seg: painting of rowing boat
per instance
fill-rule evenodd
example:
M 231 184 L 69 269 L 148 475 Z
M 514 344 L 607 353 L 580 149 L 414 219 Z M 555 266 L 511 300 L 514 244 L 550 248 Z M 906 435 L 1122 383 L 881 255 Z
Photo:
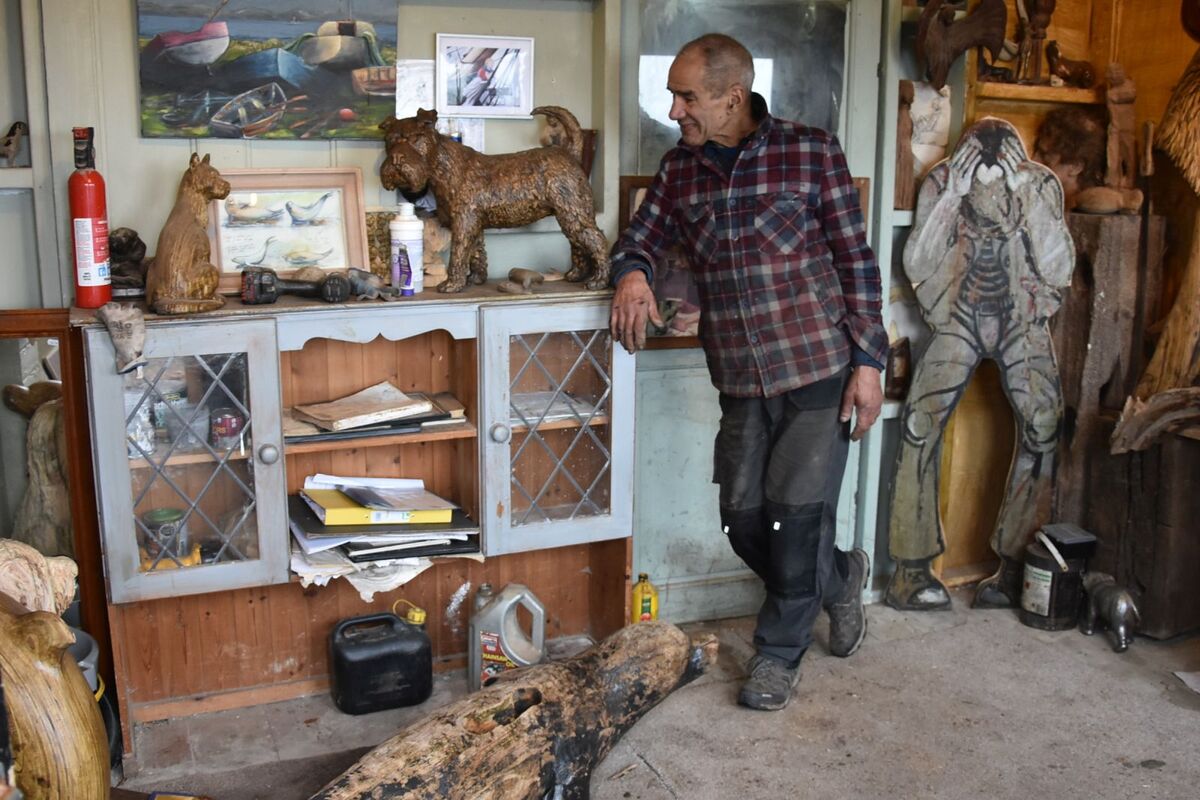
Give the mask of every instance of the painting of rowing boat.
M 380 139 L 378 124 L 394 110 L 398 0 L 137 0 L 142 136 L 161 138 L 326 139 Z

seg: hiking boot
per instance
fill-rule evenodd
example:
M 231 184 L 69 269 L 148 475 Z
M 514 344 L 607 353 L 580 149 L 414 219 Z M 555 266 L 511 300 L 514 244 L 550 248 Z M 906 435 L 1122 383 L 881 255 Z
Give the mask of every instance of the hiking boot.
M 762 655 L 755 655 L 746 666 L 749 676 L 739 692 L 738 703 L 752 709 L 773 711 L 785 708 L 790 699 L 792 691 L 801 678 L 799 665 L 791 669 L 781 661 Z
M 898 561 L 887 588 L 885 598 L 886 604 L 898 610 L 949 610 L 951 606 L 951 598 L 944 584 L 931 573 L 931 559 L 926 559 L 911 561 Z
M 827 608 L 830 623 L 829 634 L 829 651 L 833 656 L 848 657 L 857 651 L 865 637 L 867 620 L 863 598 L 870 570 L 869 558 L 863 549 L 856 548 L 847 554 L 848 570 L 841 597 Z

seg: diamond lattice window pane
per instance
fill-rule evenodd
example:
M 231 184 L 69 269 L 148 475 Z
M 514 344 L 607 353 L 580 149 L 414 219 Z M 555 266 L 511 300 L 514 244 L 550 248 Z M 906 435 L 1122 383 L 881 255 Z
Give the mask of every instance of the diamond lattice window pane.
M 126 446 L 130 462 L 135 535 L 139 552 L 139 569 L 144 572 L 259 559 L 256 504 L 250 455 L 253 419 L 247 390 L 245 353 L 153 359 L 141 371 L 128 375 L 125 382 Z
M 611 394 L 610 345 L 606 331 L 574 332 L 518 335 L 510 338 L 510 399 L 512 508 L 513 526 L 610 514 L 611 504 L 611 445 L 609 421 Z

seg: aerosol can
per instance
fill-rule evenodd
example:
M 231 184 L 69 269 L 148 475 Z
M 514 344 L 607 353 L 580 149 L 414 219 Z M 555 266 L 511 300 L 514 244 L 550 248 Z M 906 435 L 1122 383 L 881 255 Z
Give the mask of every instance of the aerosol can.
M 491 589 L 490 584 L 482 584 L 477 594 L 474 614 L 470 622 L 468 680 L 471 690 L 477 690 L 503 671 L 514 668 L 539 663 L 545 657 L 545 612 L 541 603 L 527 587 L 519 584 L 510 584 L 488 599 Z M 518 608 L 524 606 L 532 616 L 532 629 L 529 636 L 521 627 L 518 617 Z

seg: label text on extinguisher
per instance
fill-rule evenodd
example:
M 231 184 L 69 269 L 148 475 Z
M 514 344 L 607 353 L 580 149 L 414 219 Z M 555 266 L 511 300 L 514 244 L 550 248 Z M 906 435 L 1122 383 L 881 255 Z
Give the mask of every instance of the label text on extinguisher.
M 73 221 L 77 282 L 79 286 L 102 286 L 110 283 L 110 271 L 108 245 L 108 224 L 105 218 L 75 218 Z

